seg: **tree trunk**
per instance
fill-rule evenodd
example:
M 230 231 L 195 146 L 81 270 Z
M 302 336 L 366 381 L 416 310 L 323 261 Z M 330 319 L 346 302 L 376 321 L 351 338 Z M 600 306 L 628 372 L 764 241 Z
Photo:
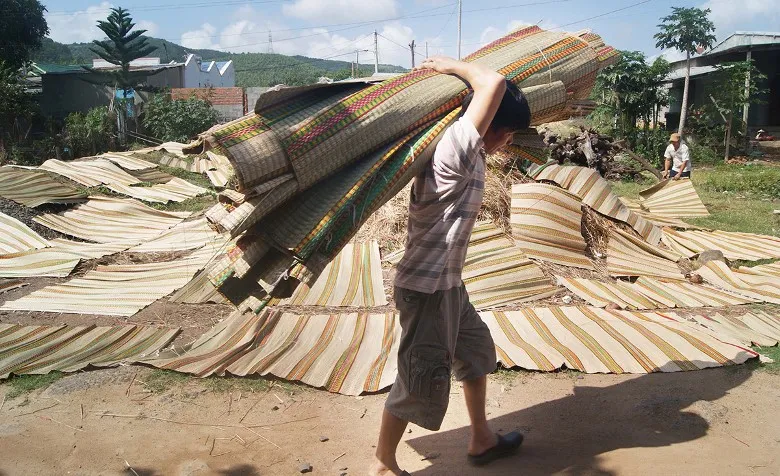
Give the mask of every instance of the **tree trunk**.
M 662 176 L 660 172 L 654 167 L 650 164 L 648 160 L 632 151 L 632 150 L 625 146 L 625 143 L 619 142 L 614 144 L 619 147 L 621 151 L 626 152 L 629 156 L 640 164 L 644 170 L 648 171 L 654 175 L 659 181 L 662 180 Z
M 727 125 L 725 147 L 725 155 L 724 162 L 727 162 L 729 157 L 730 149 L 731 129 L 732 127 L 733 113 L 729 113 L 729 119 Z
M 684 83 L 683 99 L 682 100 L 680 120 L 679 125 L 678 132 L 682 137 L 685 124 L 687 118 L 688 98 L 689 93 L 690 71 L 690 53 L 686 52 L 686 71 Z

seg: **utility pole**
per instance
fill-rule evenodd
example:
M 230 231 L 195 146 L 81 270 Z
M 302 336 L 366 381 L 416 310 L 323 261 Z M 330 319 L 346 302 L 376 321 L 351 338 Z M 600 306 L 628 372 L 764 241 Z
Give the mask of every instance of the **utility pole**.
M 415 66 L 415 52 L 414 50 L 415 46 L 415 42 L 413 39 L 412 42 L 409 44 L 411 52 L 411 63 L 413 69 Z
M 458 0 L 458 18 L 457 22 L 458 26 L 457 31 L 457 59 L 460 60 L 461 58 L 461 38 L 462 16 L 462 0 Z
M 376 30 L 374 32 L 374 45 L 375 67 L 375 74 L 379 74 L 379 70 L 378 49 L 378 34 Z
M 426 59 L 427 59 L 429 55 L 428 52 L 428 43 L 426 40 L 425 45 L 425 55 Z

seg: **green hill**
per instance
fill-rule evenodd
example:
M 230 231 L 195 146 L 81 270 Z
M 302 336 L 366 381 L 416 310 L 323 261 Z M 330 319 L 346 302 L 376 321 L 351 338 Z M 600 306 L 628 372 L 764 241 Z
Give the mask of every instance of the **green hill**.
M 337 80 L 349 77 L 351 66 L 350 62 L 326 60 L 301 56 L 288 56 L 277 54 L 253 53 L 233 53 L 204 49 L 190 49 L 166 40 L 148 37 L 149 44 L 157 49 L 149 56 L 160 57 L 162 62 L 183 61 L 187 54 L 196 54 L 208 61 L 218 61 L 233 60 L 236 72 L 236 85 L 241 87 L 272 86 L 279 84 L 300 85 L 315 83 L 320 76 L 326 76 Z M 34 55 L 33 60 L 39 63 L 70 64 L 90 64 L 96 56 L 89 50 L 91 43 L 61 44 L 46 37 L 40 50 Z M 404 72 L 407 70 L 399 66 L 380 64 L 379 72 Z M 360 69 L 360 76 L 367 76 L 373 73 L 373 67 L 362 65 Z

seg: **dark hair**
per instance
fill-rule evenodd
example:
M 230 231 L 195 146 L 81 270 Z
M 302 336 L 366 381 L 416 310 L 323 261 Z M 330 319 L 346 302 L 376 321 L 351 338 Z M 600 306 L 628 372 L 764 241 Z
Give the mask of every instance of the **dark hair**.
M 526 98 L 517 86 L 508 80 L 506 80 L 506 91 L 499 107 L 491 123 L 490 128 L 495 130 L 505 128 L 517 131 L 529 128 L 531 119 L 531 113 L 529 105 Z M 466 111 L 473 97 L 473 91 L 471 91 L 463 101 L 461 115 Z

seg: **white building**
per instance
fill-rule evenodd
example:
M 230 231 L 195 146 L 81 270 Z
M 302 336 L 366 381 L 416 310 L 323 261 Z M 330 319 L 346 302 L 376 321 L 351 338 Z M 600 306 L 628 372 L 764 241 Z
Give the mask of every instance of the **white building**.
M 218 87 L 235 87 L 235 69 L 232 60 L 220 62 L 214 61 L 203 61 L 199 56 L 192 54 L 188 54 L 184 63 L 184 81 L 182 87 L 187 88 Z

